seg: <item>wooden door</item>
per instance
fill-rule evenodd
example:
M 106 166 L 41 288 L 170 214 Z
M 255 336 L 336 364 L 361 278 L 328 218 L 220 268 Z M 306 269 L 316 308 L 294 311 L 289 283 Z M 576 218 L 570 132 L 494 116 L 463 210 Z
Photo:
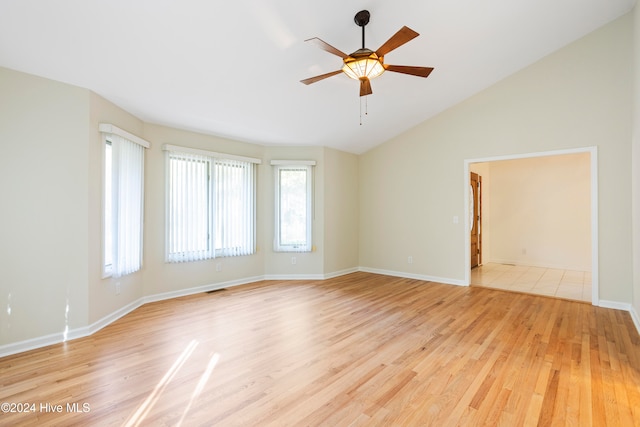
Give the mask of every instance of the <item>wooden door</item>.
M 470 174 L 470 188 L 469 192 L 470 202 L 469 210 L 470 222 L 470 241 L 471 269 L 481 264 L 482 260 L 481 217 L 481 176 L 472 172 Z

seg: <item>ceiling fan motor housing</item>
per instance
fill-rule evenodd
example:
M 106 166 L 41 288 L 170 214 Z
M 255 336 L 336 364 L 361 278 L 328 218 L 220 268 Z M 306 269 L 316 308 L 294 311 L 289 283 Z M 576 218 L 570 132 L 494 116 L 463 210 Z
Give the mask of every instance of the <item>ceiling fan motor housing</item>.
M 354 20 L 357 25 L 361 27 L 363 27 L 369 23 L 370 15 L 369 11 L 366 10 L 362 10 L 355 15 Z

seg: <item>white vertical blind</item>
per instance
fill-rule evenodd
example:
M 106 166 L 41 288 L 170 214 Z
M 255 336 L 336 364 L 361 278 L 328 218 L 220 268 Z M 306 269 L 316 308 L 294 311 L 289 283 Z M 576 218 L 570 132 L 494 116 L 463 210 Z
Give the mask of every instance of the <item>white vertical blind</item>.
M 110 138 L 112 145 L 112 177 L 111 190 L 113 195 L 111 208 L 112 236 L 112 276 L 118 277 L 135 272 L 141 268 L 142 260 L 142 248 L 143 192 L 144 180 L 143 176 L 144 154 L 144 147 L 118 135 L 112 134 Z
M 234 160 L 217 159 L 215 163 L 215 177 L 214 181 L 216 190 L 215 216 L 216 220 L 216 254 L 220 256 L 231 256 L 246 255 L 254 252 L 255 244 L 255 167 L 253 163 Z
M 210 177 L 211 160 L 205 156 L 195 154 L 171 152 L 168 156 L 168 198 L 167 261 L 178 262 L 195 261 L 213 257 L 214 253 L 210 242 L 211 216 L 213 201 L 211 196 Z
M 249 255 L 255 252 L 255 195 L 256 165 L 250 161 L 211 157 L 206 151 L 189 149 L 178 151 L 181 147 L 165 146 L 167 153 L 167 232 L 166 259 L 170 262 L 187 262 L 223 256 Z

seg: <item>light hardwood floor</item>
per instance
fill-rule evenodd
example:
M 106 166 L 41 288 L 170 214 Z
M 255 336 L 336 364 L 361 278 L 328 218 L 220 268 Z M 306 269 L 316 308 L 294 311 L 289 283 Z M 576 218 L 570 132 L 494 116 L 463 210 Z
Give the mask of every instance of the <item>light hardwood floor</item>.
M 328 426 L 564 425 L 587 426 L 640 426 L 640 339 L 627 312 L 595 307 L 583 303 L 474 287 L 461 287 L 365 273 L 356 273 L 324 281 L 270 281 L 145 305 L 89 337 L 0 359 L 0 402 L 35 404 L 35 411 L 27 413 L 0 413 L 0 425 L 67 425 Z M 47 412 L 46 404 L 61 405 L 62 412 Z

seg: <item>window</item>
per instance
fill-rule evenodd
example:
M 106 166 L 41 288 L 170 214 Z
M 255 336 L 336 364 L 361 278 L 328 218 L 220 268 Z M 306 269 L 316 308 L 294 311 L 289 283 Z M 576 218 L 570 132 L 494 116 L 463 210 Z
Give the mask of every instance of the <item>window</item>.
M 101 124 L 99 130 L 103 133 L 104 153 L 104 178 L 103 273 L 104 277 L 111 276 L 118 277 L 138 271 L 142 264 L 142 233 L 144 181 L 143 175 L 144 167 L 144 149 L 150 147 L 149 143 L 111 125 Z
M 274 250 L 284 252 L 308 252 L 312 250 L 312 184 L 313 176 L 312 171 L 313 161 L 305 161 L 293 162 L 276 160 L 271 162 L 275 167 L 275 229 Z
M 256 164 L 259 160 L 219 154 L 205 151 L 166 145 L 165 149 L 167 158 L 167 216 L 166 261 L 171 262 L 179 262 L 203 260 L 223 256 L 233 256 L 246 255 L 255 253 L 255 210 Z

